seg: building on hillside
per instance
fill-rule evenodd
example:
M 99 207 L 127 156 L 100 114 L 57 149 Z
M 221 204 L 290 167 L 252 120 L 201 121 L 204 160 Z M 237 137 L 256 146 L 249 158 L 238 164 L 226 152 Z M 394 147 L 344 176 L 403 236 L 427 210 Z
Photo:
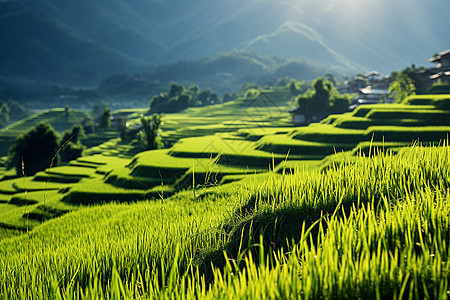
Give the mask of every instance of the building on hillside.
M 364 75 L 360 75 L 353 77 L 345 82 L 343 87 L 338 90 L 342 93 L 360 93 L 360 90 L 368 88 L 379 90 L 388 90 L 389 86 L 392 82 L 390 75 L 382 77 L 379 72 L 375 71 L 371 71 Z
M 289 110 L 289 112 L 292 116 L 292 122 L 296 125 L 306 125 L 312 123 L 316 123 L 327 117 L 330 113 L 329 112 L 321 111 L 315 111 L 309 110 L 311 111 L 306 111 L 298 107 Z
M 434 68 L 432 69 L 434 74 L 430 75 L 430 79 L 434 85 L 436 83 L 441 83 L 450 84 L 450 49 L 440 53 L 429 59 L 430 62 L 436 64 Z
M 450 71 L 444 71 L 446 72 L 441 72 L 434 74 L 430 76 L 430 81 L 431 79 L 434 85 L 434 83 L 441 84 L 450 84 Z
M 387 91 L 392 82 L 392 79 L 390 75 L 388 75 L 386 76 L 377 78 L 369 81 L 370 85 L 367 87 L 365 88 L 370 88 L 374 90 L 385 90 Z
M 368 84 L 368 80 L 365 78 L 361 76 L 356 76 L 350 79 L 345 82 L 345 86 L 341 89 L 338 90 L 342 93 L 358 93 L 360 89 L 361 89 L 365 88 Z
M 356 97 L 352 98 L 351 105 L 349 108 L 352 110 L 358 106 L 360 105 L 369 104 L 390 103 L 393 101 L 389 97 L 390 94 L 388 89 L 373 89 L 369 86 L 363 89 L 360 89 L 358 94 Z
M 380 73 L 377 71 L 371 71 L 365 74 L 365 79 L 366 77 L 368 81 L 371 82 L 379 80 L 381 77 Z

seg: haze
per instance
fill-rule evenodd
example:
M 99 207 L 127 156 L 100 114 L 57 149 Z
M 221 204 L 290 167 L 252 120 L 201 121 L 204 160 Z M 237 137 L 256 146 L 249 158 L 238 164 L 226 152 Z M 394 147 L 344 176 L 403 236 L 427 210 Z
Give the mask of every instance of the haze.
M 377 70 L 385 74 L 412 64 L 428 66 L 426 60 L 435 53 L 448 49 L 450 40 L 449 21 L 450 7 L 446 1 L 399 0 L 395 1 L 328 0 L 276 1 L 254 0 L 241 1 L 193 0 L 186 1 L 174 0 L 167 1 L 151 0 L 94 0 L 67 1 L 57 0 L 25 0 L 21 1 L 1 1 L 0 6 L 0 24 L 2 31 L 0 38 L 0 74 L 4 77 L 94 86 L 104 77 L 124 73 L 151 72 L 157 65 L 200 59 L 236 50 L 260 53 L 301 60 L 344 69 L 349 75 L 360 71 Z

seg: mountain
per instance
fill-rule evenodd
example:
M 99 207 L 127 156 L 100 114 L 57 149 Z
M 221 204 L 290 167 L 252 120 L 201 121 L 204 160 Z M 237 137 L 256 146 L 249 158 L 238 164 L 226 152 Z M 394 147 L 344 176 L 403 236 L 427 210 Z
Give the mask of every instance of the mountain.
M 285 77 L 298 78 L 311 81 L 318 77 L 328 73 L 332 73 L 340 77 L 346 74 L 348 70 L 343 67 L 336 67 L 324 64 L 312 63 L 304 61 L 291 60 L 283 58 L 246 51 L 235 51 L 228 53 L 223 53 L 213 57 L 190 61 L 181 61 L 181 62 L 158 66 L 151 74 L 141 76 L 134 78 L 113 77 L 108 86 L 109 91 L 111 91 L 111 86 L 114 86 L 113 93 L 108 92 L 109 97 L 120 96 L 116 89 L 120 81 L 125 82 L 127 86 L 137 86 L 136 82 L 140 82 L 140 85 L 147 85 L 151 83 L 153 88 L 158 88 L 163 87 L 165 90 L 169 84 L 174 81 L 186 86 L 193 85 L 198 85 L 201 89 L 210 88 L 221 95 L 233 91 L 238 91 L 247 83 L 252 83 L 262 87 L 276 85 L 278 80 Z M 144 89 L 135 88 L 135 90 L 144 92 L 141 96 L 148 97 L 151 93 Z M 129 92 L 125 89 L 122 89 L 128 96 Z M 101 82 L 108 83 L 108 79 Z M 134 83 L 130 83 L 131 78 Z
M 273 55 L 280 55 L 287 57 L 297 58 L 317 63 L 333 65 L 346 67 L 350 69 L 356 69 L 357 64 L 337 53 L 328 45 L 323 40 L 317 32 L 306 26 L 300 23 L 290 22 L 286 22 L 279 27 L 272 33 L 259 36 L 248 43 L 244 47 L 245 50 L 252 50 L 261 53 L 265 53 Z M 364 67 L 359 66 L 360 69 Z
M 354 72 L 375 69 L 385 73 L 402 68 L 413 63 L 423 66 L 432 54 L 448 48 L 450 39 L 449 22 L 450 6 L 441 0 L 383 0 L 371 1 L 349 0 L 248 0 L 244 1 L 232 0 L 79 0 L 75 1 L 57 0 L 2 0 L 0 4 L 0 76 L 59 82 L 80 85 L 95 85 L 101 78 L 118 73 L 152 72 L 155 66 L 180 61 L 196 60 L 235 50 L 249 50 L 259 53 L 328 64 Z

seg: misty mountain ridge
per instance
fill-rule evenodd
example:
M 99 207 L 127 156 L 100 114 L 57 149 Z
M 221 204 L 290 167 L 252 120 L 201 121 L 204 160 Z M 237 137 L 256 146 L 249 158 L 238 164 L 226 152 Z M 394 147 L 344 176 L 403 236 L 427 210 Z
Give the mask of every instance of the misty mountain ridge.
M 335 67 L 328 65 L 267 55 L 249 51 L 235 51 L 214 56 L 190 61 L 183 61 L 159 66 L 151 72 L 135 73 L 121 73 L 103 78 L 95 88 L 84 89 L 56 86 L 54 83 L 5 77 L 0 76 L 0 99 L 15 99 L 33 106 L 37 100 L 53 107 L 60 107 L 62 98 L 65 102 L 70 98 L 77 99 L 77 104 L 71 103 L 77 107 L 88 101 L 96 101 L 106 98 L 121 101 L 142 101 L 147 102 L 152 95 L 165 91 L 171 82 L 176 82 L 185 86 L 196 85 L 203 89 L 210 88 L 221 96 L 231 91 L 239 92 L 245 83 L 251 83 L 261 86 L 273 86 L 282 78 L 290 77 L 311 80 L 328 73 L 332 73 L 340 77 L 346 75 L 347 69 L 342 67 Z M 79 101 L 83 98 L 83 103 Z
M 95 85 L 102 78 L 119 73 L 151 72 L 157 65 L 173 63 L 182 60 L 186 61 L 197 60 L 236 50 L 249 50 L 259 53 L 326 64 L 346 69 L 351 72 L 375 69 L 385 73 L 414 63 L 423 65 L 432 54 L 447 49 L 450 33 L 447 29 L 450 8 L 442 1 L 400 0 L 393 3 L 387 0 L 371 2 L 351 0 L 340 1 L 324 0 L 317 4 L 315 0 L 292 1 L 256 0 L 239 1 L 195 0 L 182 1 L 178 0 L 81 0 L 77 1 L 51 0 L 0 1 L 0 24 L 2 31 L 0 38 L 0 75 L 4 76 L 82 85 Z

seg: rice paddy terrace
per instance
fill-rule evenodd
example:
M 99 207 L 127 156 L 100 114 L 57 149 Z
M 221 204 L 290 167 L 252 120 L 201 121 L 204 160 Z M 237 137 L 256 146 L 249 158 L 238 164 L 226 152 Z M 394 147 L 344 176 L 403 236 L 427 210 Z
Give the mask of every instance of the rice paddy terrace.
M 345 155 L 353 157 L 362 152 L 367 153 L 390 149 L 394 152 L 416 140 L 426 144 L 438 143 L 447 139 L 450 128 L 449 96 L 416 96 L 408 99 L 408 104 L 397 105 L 393 104 L 360 106 L 355 111 L 339 115 L 331 115 L 321 122 L 305 127 L 291 127 L 287 110 L 289 96 L 286 90 L 256 92 L 245 99 L 208 107 L 190 108 L 179 114 L 164 115 L 163 138 L 166 144 L 173 144 L 170 148 L 137 153 L 133 145 L 123 144 L 116 138 L 87 150 L 86 155 L 64 166 L 54 167 L 38 173 L 33 177 L 9 179 L 0 182 L 0 201 L 4 218 L 0 218 L 0 227 L 17 232 L 29 230 L 41 222 L 75 209 L 81 204 L 87 205 L 116 201 L 137 201 L 161 197 L 163 193 L 168 196 L 193 186 L 213 186 L 240 180 L 246 176 L 265 173 L 269 171 L 288 172 L 301 168 L 311 169 L 323 167 Z M 61 116 L 61 111 L 51 110 L 28 118 L 3 130 L 11 137 L 18 134 L 22 127 L 29 128 L 41 120 L 50 120 Z M 70 124 L 54 122 L 60 130 L 68 128 Z M 138 119 L 130 119 L 128 123 L 138 122 Z
M 115 287 L 123 297 L 135 297 L 139 294 L 162 297 L 186 294 L 216 298 L 224 291 L 239 296 L 289 297 L 306 293 L 306 297 L 358 297 L 386 286 L 384 280 L 393 280 L 385 291 L 379 290 L 380 294 L 412 295 L 439 294 L 447 287 L 436 287 L 439 278 L 450 276 L 446 253 L 436 245 L 448 242 L 448 230 L 443 219 L 438 222 L 432 221 L 448 210 L 447 202 L 450 173 L 448 145 L 444 145 L 450 131 L 450 95 L 411 96 L 404 104 L 384 104 L 360 106 L 353 112 L 330 116 L 321 122 L 304 127 L 292 127 L 287 111 L 290 97 L 287 89 L 255 91 L 235 101 L 212 106 L 187 109 L 180 113 L 163 115 L 162 138 L 168 148 L 137 153 L 136 147 L 114 138 L 98 146 L 89 148 L 84 156 L 64 166 L 53 167 L 29 177 L 0 180 L 0 254 L 4 255 L 11 247 L 20 247 L 28 235 L 37 240 L 31 246 L 46 252 L 45 243 L 56 243 L 61 254 L 70 252 L 68 265 L 53 273 L 56 279 L 40 277 L 39 259 L 30 271 L 43 285 L 42 294 L 56 287 L 70 298 L 72 291 L 80 289 L 94 293 L 111 293 Z M 324 258 L 314 264 L 314 257 L 342 257 L 343 253 L 351 260 L 352 247 L 332 248 L 341 240 L 343 232 L 355 243 L 361 241 L 368 257 L 358 256 L 359 267 L 340 262 L 342 270 L 374 267 L 385 278 L 376 284 L 364 286 L 376 278 L 376 271 L 350 279 L 337 287 L 334 279 L 316 278 L 317 282 L 311 282 L 304 276 L 326 276 L 319 269 L 334 264 Z M 112 238 L 111 244 L 96 254 L 92 245 L 70 251 L 62 241 L 66 239 L 76 243 L 84 243 L 82 239 L 61 232 L 70 225 L 79 233 L 103 226 L 93 243 L 100 244 Z M 411 260 L 392 267 L 381 267 L 385 254 L 375 251 L 376 247 L 396 248 L 395 257 L 412 256 Z M 422 288 L 422 278 L 429 276 L 407 268 L 419 262 L 430 268 L 441 262 L 441 271 L 430 271 L 433 277 Z M 238 275 L 254 291 L 247 291 L 229 274 L 243 266 L 256 274 Z M 256 286 L 264 281 L 278 282 L 283 277 L 293 286 L 301 286 L 301 291 L 271 284 L 257 292 Z M 418 236 L 415 229 L 425 217 L 433 224 L 433 229 L 422 227 L 424 231 L 438 230 L 434 236 Z M 14 265 L 25 258 L 25 248 L 12 260 L 0 259 L 0 265 L 14 273 Z M 272 249 L 277 263 L 266 269 L 257 269 L 268 249 Z M 370 232 L 359 231 L 360 236 L 352 236 L 348 228 L 365 228 L 365 223 L 378 229 Z M 390 232 L 385 245 L 376 244 L 376 235 L 384 229 Z M 20 278 L 1 273 L 2 282 L 28 282 L 25 276 Z M 408 220 L 409 216 L 419 223 L 403 227 L 391 219 Z M 284 264 L 300 275 L 297 280 L 277 266 Z M 401 199 L 408 205 L 390 210 L 396 199 Z M 89 284 L 92 272 L 101 273 L 99 281 Z M 379 207 L 383 207 L 381 217 L 387 220 L 383 226 L 377 220 Z M 14 295 L 14 291 L 5 285 L 0 295 Z M 56 253 L 52 262 L 56 271 L 61 262 Z M 327 276 L 339 276 L 341 268 L 335 267 Z M 97 264 L 92 261 L 82 262 L 79 257 L 96 257 Z M 423 258 L 422 254 L 438 256 L 434 262 Z M 426 206 L 426 211 L 414 212 L 415 205 Z M 409 238 L 400 235 L 401 230 L 414 232 Z M 306 230 L 316 242 L 303 240 Z M 141 291 L 137 285 L 136 276 L 143 276 Z M 295 255 L 286 257 L 282 249 L 291 249 Z M 177 266 L 168 276 L 169 260 Z M 372 186 L 371 175 L 382 179 Z M 254 257 L 240 254 L 245 247 Z M 130 283 L 122 289 L 116 285 L 125 281 Z M 174 294 L 167 294 L 162 285 L 172 289 Z M 129 125 L 139 120 L 130 115 Z M 431 147 L 404 148 L 419 144 Z M 310 244 L 321 243 L 323 251 Z M 250 244 L 266 245 L 258 250 Z M 285 241 L 293 237 L 295 246 Z M 219 269 L 210 271 L 211 262 Z M 434 201 L 439 208 L 427 206 Z M 230 261 L 224 260 L 224 253 L 230 256 Z M 258 234 L 267 240 L 260 243 Z M 301 260 L 306 267 L 296 265 Z M 175 287 L 185 283 L 184 289 Z M 374 250 L 373 260 L 368 259 Z
M 41 123 L 50 123 L 57 133 L 61 133 L 72 128 L 73 125 L 77 124 L 81 124 L 86 115 L 86 113 L 74 110 L 70 111 L 67 116 L 63 114 L 65 113 L 63 108 L 50 109 L 52 110 L 43 111 L 34 114 L 17 122 L 15 122 L 1 129 L 0 130 L 0 156 L 4 156 L 8 154 L 8 150 L 16 137 L 23 133 L 28 131 L 35 126 Z M 89 135 L 84 141 L 85 145 L 92 146 L 97 145 L 107 141 L 110 139 L 118 136 L 118 134 L 110 131 L 111 132 L 106 132 L 102 135 Z

